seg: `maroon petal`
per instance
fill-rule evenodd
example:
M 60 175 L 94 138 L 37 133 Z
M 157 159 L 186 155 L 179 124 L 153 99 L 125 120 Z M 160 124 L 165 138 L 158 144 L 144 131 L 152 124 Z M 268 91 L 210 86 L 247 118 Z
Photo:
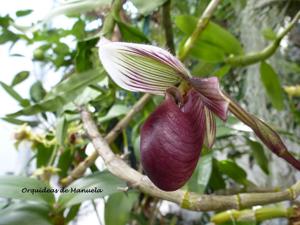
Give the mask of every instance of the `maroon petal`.
M 180 109 L 172 98 L 167 98 L 150 116 L 143 125 L 141 133 L 141 157 L 142 165 L 146 174 L 155 185 L 161 189 L 167 191 L 173 191 L 183 186 L 191 176 L 197 164 L 200 154 L 203 142 L 205 129 L 205 117 L 203 103 L 199 99 L 198 93 L 192 90 L 187 94 L 185 103 Z
M 224 121 L 226 121 L 227 117 L 228 109 L 228 101 L 224 97 L 221 91 L 219 86 L 219 82 L 217 77 L 212 77 L 203 79 L 201 78 L 192 77 L 188 79 L 190 83 L 200 94 L 200 96 L 205 106 L 219 117 Z

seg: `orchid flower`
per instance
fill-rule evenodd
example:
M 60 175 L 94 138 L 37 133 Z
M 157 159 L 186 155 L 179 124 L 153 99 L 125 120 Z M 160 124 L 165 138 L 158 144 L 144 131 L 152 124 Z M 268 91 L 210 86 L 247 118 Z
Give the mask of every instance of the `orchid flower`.
M 222 121 L 226 121 L 229 110 L 238 118 L 252 129 L 268 148 L 300 170 L 300 162 L 289 153 L 277 133 L 270 127 L 262 121 L 244 110 L 234 101 L 220 89 L 219 82 L 216 77 L 202 78 L 193 77 L 181 62 L 166 50 L 153 46 L 141 44 L 117 42 L 112 42 L 102 37 L 99 43 L 99 56 L 104 68 L 115 83 L 127 90 L 137 92 L 142 92 L 165 96 L 165 99 L 147 119 L 141 129 L 141 162 L 145 173 L 156 186 L 165 191 L 173 191 L 183 186 L 191 176 L 197 164 L 203 144 L 211 148 L 215 140 L 216 131 L 215 116 L 219 117 Z

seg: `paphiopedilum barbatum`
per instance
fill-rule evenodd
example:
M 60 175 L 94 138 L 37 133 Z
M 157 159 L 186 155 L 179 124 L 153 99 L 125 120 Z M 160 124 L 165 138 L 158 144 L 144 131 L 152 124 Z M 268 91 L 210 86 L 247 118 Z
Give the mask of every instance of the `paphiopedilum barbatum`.
M 103 66 L 114 82 L 126 90 L 137 92 L 144 92 L 159 95 L 164 95 L 165 99 L 147 119 L 141 129 L 141 163 L 146 174 L 155 185 L 164 191 L 173 191 L 183 186 L 191 176 L 198 162 L 203 144 L 211 148 L 215 140 L 216 129 L 215 116 L 225 121 L 229 110 L 244 123 L 249 126 L 268 148 L 298 169 L 300 169 L 300 162 L 291 155 L 276 132 L 261 120 L 243 110 L 242 108 L 220 89 L 217 77 L 202 78 L 192 77 L 189 72 L 181 62 L 167 51 L 158 47 L 140 44 L 117 42 L 112 42 L 102 37 L 99 43 L 99 55 Z

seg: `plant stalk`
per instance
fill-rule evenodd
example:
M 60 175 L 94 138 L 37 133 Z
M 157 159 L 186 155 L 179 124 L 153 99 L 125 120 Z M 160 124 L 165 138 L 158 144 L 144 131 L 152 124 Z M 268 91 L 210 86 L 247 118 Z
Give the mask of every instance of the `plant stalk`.
M 226 59 L 225 58 L 225 63 L 229 64 L 235 67 L 242 66 L 247 66 L 267 59 L 272 56 L 280 45 L 280 43 L 282 40 L 294 26 L 298 21 L 300 18 L 300 11 L 299 11 L 288 26 L 281 32 L 273 42 L 260 52 L 250 53 L 246 55 L 236 56 L 232 56 Z
M 163 13 L 163 17 L 162 20 L 165 33 L 166 44 L 168 48 L 173 55 L 175 54 L 175 49 L 173 33 L 171 18 L 170 12 L 171 8 L 171 0 L 167 0 L 164 4 L 162 8 Z
M 199 37 L 206 27 L 214 12 L 220 2 L 220 0 L 212 0 L 207 7 L 198 21 L 195 29 L 191 35 L 186 41 L 184 45 L 183 49 L 179 54 L 179 58 L 181 61 L 185 60 L 187 56 Z

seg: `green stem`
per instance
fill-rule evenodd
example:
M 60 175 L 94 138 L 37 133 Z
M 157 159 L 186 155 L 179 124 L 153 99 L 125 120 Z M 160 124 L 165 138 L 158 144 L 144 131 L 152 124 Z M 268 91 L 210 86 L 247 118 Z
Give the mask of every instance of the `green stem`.
M 114 29 L 115 23 L 115 18 L 118 18 L 119 16 L 119 11 L 121 10 L 123 2 L 122 0 L 114 0 L 113 5 L 112 3 L 111 11 L 109 14 L 105 19 L 101 32 L 100 36 L 104 36 L 108 38 L 110 38 L 112 35 Z
M 216 224 L 221 224 L 229 221 L 236 222 L 242 221 L 244 220 L 256 222 L 277 218 L 288 218 L 292 216 L 294 210 L 292 207 L 288 208 L 278 207 L 263 207 L 265 208 L 253 209 L 248 209 L 239 211 L 237 210 L 230 210 L 214 215 L 211 219 L 212 222 Z
M 123 154 L 126 154 L 124 155 L 128 154 L 128 148 L 129 150 L 128 144 L 128 140 L 126 132 L 126 129 L 124 129 L 122 130 L 123 142 Z
M 300 18 L 300 11 L 299 11 L 288 26 L 283 30 L 271 44 L 261 51 L 260 52 L 250 53 L 246 55 L 238 56 L 230 56 L 229 58 L 225 59 L 225 63 L 229 64 L 236 67 L 239 66 L 245 66 L 257 63 L 258 62 L 265 60 L 270 57 L 275 53 L 277 49 L 280 45 L 281 40 L 283 39 L 294 26 L 298 21 Z
M 57 146 L 59 145 L 55 145 L 53 149 L 52 153 L 48 162 L 48 166 L 53 166 L 54 163 L 58 152 L 59 147 Z
M 163 17 L 162 19 L 163 25 L 165 32 L 166 44 L 172 54 L 175 54 L 175 49 L 174 42 L 172 25 L 170 12 L 171 6 L 171 0 L 169 0 L 165 2 L 163 6 Z
M 184 45 L 183 49 L 179 54 L 179 58 L 182 62 L 185 59 L 197 40 L 206 27 L 213 13 L 217 7 L 220 2 L 220 0 L 212 0 L 201 16 L 198 21 L 195 29 L 191 35 L 186 41 Z

